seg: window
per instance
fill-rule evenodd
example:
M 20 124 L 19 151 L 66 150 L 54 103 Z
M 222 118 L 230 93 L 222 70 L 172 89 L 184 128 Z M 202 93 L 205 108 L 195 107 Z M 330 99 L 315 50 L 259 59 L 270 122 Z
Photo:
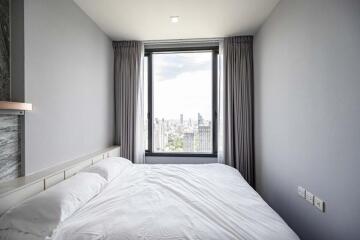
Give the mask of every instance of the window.
M 148 110 L 149 112 L 148 103 L 148 56 L 145 56 L 144 59 L 144 102 L 144 127 L 144 137 L 145 151 L 148 151 L 149 142 L 148 139 L 149 135 L 148 126 L 148 116 L 149 118 Z
M 145 134 L 146 138 L 145 143 L 146 155 L 192 155 L 197 156 L 212 155 L 216 155 L 217 150 L 216 145 L 216 95 L 217 91 L 216 87 L 217 77 L 217 48 L 205 49 L 173 49 L 151 50 L 146 51 L 144 63 L 145 97 Z

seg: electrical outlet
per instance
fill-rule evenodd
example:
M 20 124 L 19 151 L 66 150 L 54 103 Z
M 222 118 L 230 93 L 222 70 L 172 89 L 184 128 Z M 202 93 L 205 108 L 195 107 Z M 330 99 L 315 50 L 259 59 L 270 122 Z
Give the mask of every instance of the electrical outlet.
M 311 192 L 307 191 L 306 190 L 305 196 L 306 194 L 306 200 L 313 205 L 314 203 L 314 196 Z
M 306 197 L 306 192 L 305 188 L 304 188 L 300 186 L 298 186 L 297 191 L 298 191 L 298 195 L 303 198 L 305 199 Z
M 323 200 L 315 196 L 314 200 L 314 204 L 316 208 L 322 212 L 325 212 L 325 204 Z

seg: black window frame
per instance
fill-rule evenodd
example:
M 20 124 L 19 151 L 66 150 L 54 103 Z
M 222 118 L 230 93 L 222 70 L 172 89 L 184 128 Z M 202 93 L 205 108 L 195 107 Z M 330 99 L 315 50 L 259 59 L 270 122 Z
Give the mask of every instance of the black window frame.
M 148 113 L 146 113 L 148 122 L 148 148 L 145 152 L 145 156 L 149 156 L 190 157 L 217 157 L 217 113 L 218 105 L 217 107 L 218 83 L 218 64 L 219 46 L 213 46 L 209 47 L 187 47 L 165 48 L 145 49 L 145 55 L 148 59 L 148 89 L 144 89 L 148 91 Z M 196 153 L 168 152 L 153 152 L 153 113 L 153 74 L 152 63 L 153 65 L 152 57 L 153 53 L 180 52 L 196 52 L 199 51 L 212 51 L 212 146 L 212 153 Z

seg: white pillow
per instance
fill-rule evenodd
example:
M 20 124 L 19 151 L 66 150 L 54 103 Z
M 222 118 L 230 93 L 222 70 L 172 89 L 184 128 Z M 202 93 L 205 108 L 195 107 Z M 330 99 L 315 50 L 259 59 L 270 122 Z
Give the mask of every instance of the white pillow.
M 116 177 L 120 175 L 122 171 L 131 166 L 132 166 L 132 162 L 127 159 L 119 157 L 112 157 L 100 161 L 100 162 L 88 168 L 83 170 L 83 172 L 88 172 L 97 173 L 108 181 L 111 181 Z
M 106 182 L 100 175 L 93 173 L 87 173 L 83 172 L 76 175 L 25 201 L 17 207 L 11 209 L 0 218 L 0 230 L 12 229 L 42 237 L 50 236 L 52 232 L 58 225 L 95 196 L 100 193 L 103 188 L 106 184 Z

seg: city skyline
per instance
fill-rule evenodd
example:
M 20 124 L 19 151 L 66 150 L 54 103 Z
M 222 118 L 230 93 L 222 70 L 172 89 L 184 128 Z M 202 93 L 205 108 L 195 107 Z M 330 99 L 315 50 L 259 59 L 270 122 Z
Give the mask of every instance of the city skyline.
M 204 118 L 199 112 L 197 118 L 198 119 L 185 119 L 184 114 L 180 114 L 177 119 L 164 119 L 166 118 L 158 119 L 159 118 L 154 119 L 153 128 L 153 152 L 162 152 L 205 153 L 212 153 L 212 124 L 211 120 Z M 146 133 L 147 135 L 147 128 Z

